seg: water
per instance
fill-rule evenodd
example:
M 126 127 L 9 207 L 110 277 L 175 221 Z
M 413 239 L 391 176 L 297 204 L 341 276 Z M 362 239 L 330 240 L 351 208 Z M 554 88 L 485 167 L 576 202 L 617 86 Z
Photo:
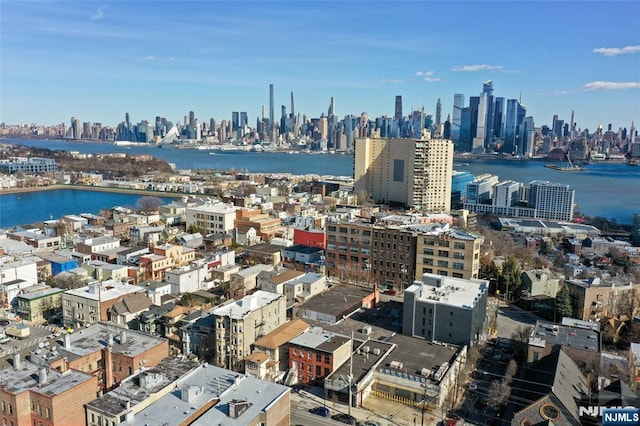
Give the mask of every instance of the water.
M 632 167 L 622 164 L 610 164 L 600 163 L 588 165 L 586 171 L 578 172 L 564 172 L 544 167 L 545 161 L 526 161 L 491 159 L 465 159 L 456 161 L 454 168 L 462 171 L 466 170 L 475 175 L 486 173 L 496 174 L 501 179 L 509 179 L 526 183 L 536 179 L 567 184 L 576 191 L 576 202 L 580 213 L 591 216 L 599 216 L 616 220 L 620 223 L 631 223 L 634 212 L 640 214 L 640 166 Z M 353 176 L 353 159 L 352 155 L 328 154 L 305 154 L 238 152 L 217 152 L 210 156 L 210 151 L 186 149 L 144 147 L 134 146 L 129 149 L 111 144 L 99 143 L 55 141 L 5 140 L 8 142 L 37 147 L 44 147 L 54 150 L 58 149 L 86 153 L 101 153 L 124 152 L 131 154 L 150 154 L 164 159 L 182 169 L 213 168 L 223 170 L 235 169 L 261 173 L 280 172 L 288 172 L 294 174 L 321 174 L 345 176 Z M 0 199 L 0 210 L 4 201 L 4 194 Z
M 69 214 L 91 213 L 98 214 L 102 209 L 117 206 L 134 208 L 142 195 L 69 189 L 61 189 L 0 195 L 0 228 L 10 227 L 21 224 L 27 224 L 52 218 L 56 219 Z M 160 197 L 164 203 L 170 203 L 173 198 L 167 197 Z

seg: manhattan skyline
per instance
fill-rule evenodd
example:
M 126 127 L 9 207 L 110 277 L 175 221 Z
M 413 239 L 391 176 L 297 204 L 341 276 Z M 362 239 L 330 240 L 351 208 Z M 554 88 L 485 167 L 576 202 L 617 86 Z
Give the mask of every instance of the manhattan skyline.
M 640 6 L 634 2 L 404 2 L 388 4 L 380 2 L 178 2 L 162 1 L 136 2 L 1 2 L 1 121 L 10 124 L 30 122 L 51 125 L 67 121 L 71 115 L 110 126 L 121 121 L 126 111 L 136 120 L 150 119 L 159 114 L 177 122 L 190 109 L 202 118 L 229 119 L 232 111 L 247 111 L 250 124 L 262 115 L 262 106 L 269 107 L 269 83 L 274 85 L 276 110 L 289 103 L 290 92 L 295 92 L 296 111 L 315 117 L 326 113 L 333 96 L 337 116 L 367 112 L 369 116 L 394 115 L 394 96 L 402 95 L 405 112 L 424 107 L 426 113 L 435 116 L 437 98 L 441 99 L 443 121 L 452 110 L 454 93 L 476 96 L 483 81 L 494 80 L 496 91 L 506 98 L 521 98 L 538 125 L 550 124 L 554 114 L 567 118 L 574 109 L 578 127 L 594 131 L 599 124 L 623 128 L 640 119 L 640 31 L 630 18 L 640 15 Z M 620 25 L 596 26 L 616 17 Z

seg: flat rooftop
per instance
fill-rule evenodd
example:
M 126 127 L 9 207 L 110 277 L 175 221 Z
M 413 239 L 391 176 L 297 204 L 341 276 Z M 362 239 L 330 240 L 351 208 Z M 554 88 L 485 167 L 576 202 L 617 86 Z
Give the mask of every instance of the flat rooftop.
M 180 381 L 180 387 L 163 396 L 155 402 L 136 414 L 132 420 L 121 422 L 120 426 L 132 426 L 155 425 L 178 426 L 184 424 L 209 426 L 214 425 L 246 425 L 276 401 L 290 393 L 290 388 L 280 385 L 264 381 L 220 368 L 204 364 L 186 375 Z M 229 404 L 233 401 L 245 401 L 250 403 L 248 409 L 236 418 L 229 417 Z M 213 406 L 199 416 L 196 411 L 209 404 Z M 182 389 L 194 390 L 189 397 L 182 398 Z
M 133 293 L 146 291 L 143 287 L 128 284 L 124 284 L 118 281 L 112 280 L 105 280 L 107 281 L 98 282 L 94 284 L 76 289 L 69 290 L 65 291 L 66 294 L 97 301 L 105 301 L 118 298 Z
M 312 349 L 327 353 L 332 353 L 351 339 L 325 330 L 319 327 L 313 327 L 290 340 L 290 345 L 294 345 Z
M 47 369 L 47 379 L 45 384 L 41 384 L 40 369 L 37 365 L 22 359 L 17 370 L 11 366 L 0 371 L 0 388 L 9 393 L 16 395 L 30 390 L 50 397 L 61 394 L 73 388 L 79 384 L 92 379 L 92 375 L 75 370 L 71 370 L 61 373 L 54 369 Z
M 389 369 L 391 361 L 402 362 L 402 372 L 412 376 L 421 375 L 422 369 L 427 368 L 434 372 L 444 363 L 452 364 L 460 350 L 460 346 L 449 344 L 439 344 L 421 339 L 399 334 L 397 334 L 386 340 L 386 343 L 394 343 L 396 347 L 385 360 L 385 365 L 380 368 Z
M 361 380 L 387 356 L 387 352 L 394 348 L 394 344 L 387 342 L 372 340 L 359 341 L 354 339 L 354 353 L 352 357 L 352 370 L 354 383 L 358 383 Z M 331 373 L 328 380 L 334 380 L 340 377 L 348 377 L 350 368 L 349 362 L 345 362 L 338 368 Z
M 239 300 L 227 304 L 213 310 L 212 313 L 217 316 L 230 316 L 234 319 L 242 319 L 250 313 L 263 307 L 285 296 L 278 294 L 259 290 L 254 293 L 246 296 Z
M 572 327 L 541 320 L 537 320 L 535 327 L 529 340 L 529 345 L 542 347 L 546 345 L 557 345 L 586 350 L 600 352 L 601 347 L 600 342 L 600 333 L 591 329 L 578 327 Z
M 42 352 L 35 352 L 45 360 L 49 362 L 66 357 L 71 360 L 83 357 L 101 350 L 109 345 L 109 335 L 111 334 L 113 339 L 112 348 L 112 352 L 130 357 L 134 357 L 164 343 L 166 339 L 155 337 L 141 332 L 110 325 L 103 323 L 95 323 L 90 326 L 79 330 L 69 334 L 70 344 L 68 348 L 64 348 L 64 336 L 56 341 L 50 348 L 38 349 Z M 123 341 L 121 332 L 125 331 L 126 337 Z
M 157 393 L 167 386 L 199 367 L 199 363 L 195 361 L 187 361 L 180 358 L 173 357 L 171 358 L 166 358 L 159 364 L 155 367 L 141 372 L 122 381 L 117 388 L 109 392 L 89 403 L 86 405 L 90 408 L 113 417 L 115 417 L 126 411 L 127 401 L 132 407 L 144 401 L 152 395 Z
M 488 281 L 482 280 L 471 280 L 448 277 L 444 277 L 432 274 L 423 274 L 423 282 L 417 281 L 404 291 L 407 293 L 415 293 L 417 301 L 454 306 L 464 308 L 472 309 L 488 290 Z
M 340 285 L 336 285 L 325 291 L 310 298 L 301 305 L 301 309 L 324 313 L 335 316 L 340 314 L 346 309 L 359 303 L 364 298 L 372 293 L 374 289 L 356 286 Z

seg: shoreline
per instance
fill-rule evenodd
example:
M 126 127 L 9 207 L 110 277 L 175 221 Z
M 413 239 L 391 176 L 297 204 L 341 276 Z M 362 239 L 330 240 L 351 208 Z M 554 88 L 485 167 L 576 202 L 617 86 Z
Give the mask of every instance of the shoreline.
M 88 185 L 74 185 L 56 184 L 52 185 L 39 187 L 18 188 L 4 189 L 0 190 L 0 196 L 4 195 L 46 191 L 71 189 L 69 190 L 82 190 L 100 192 L 120 193 L 133 195 L 167 197 L 176 198 L 180 198 L 184 196 L 195 195 L 205 195 L 201 194 L 180 193 L 130 189 L 92 186 Z

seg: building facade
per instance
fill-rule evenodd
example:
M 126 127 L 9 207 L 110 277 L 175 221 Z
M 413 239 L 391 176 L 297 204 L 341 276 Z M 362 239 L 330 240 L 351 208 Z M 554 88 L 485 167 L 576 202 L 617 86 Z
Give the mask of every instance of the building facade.
M 445 139 L 432 139 L 428 136 L 425 140 L 364 138 L 356 139 L 354 162 L 355 191 L 366 191 L 376 203 L 397 204 L 432 212 L 450 212 L 453 159 L 453 142 Z
M 403 334 L 428 340 L 461 345 L 467 345 L 478 340 L 483 332 L 488 296 L 488 281 L 475 279 L 469 280 L 441 276 L 433 274 L 424 274 L 421 282 L 417 281 L 411 286 L 405 290 L 404 297 L 403 326 Z

